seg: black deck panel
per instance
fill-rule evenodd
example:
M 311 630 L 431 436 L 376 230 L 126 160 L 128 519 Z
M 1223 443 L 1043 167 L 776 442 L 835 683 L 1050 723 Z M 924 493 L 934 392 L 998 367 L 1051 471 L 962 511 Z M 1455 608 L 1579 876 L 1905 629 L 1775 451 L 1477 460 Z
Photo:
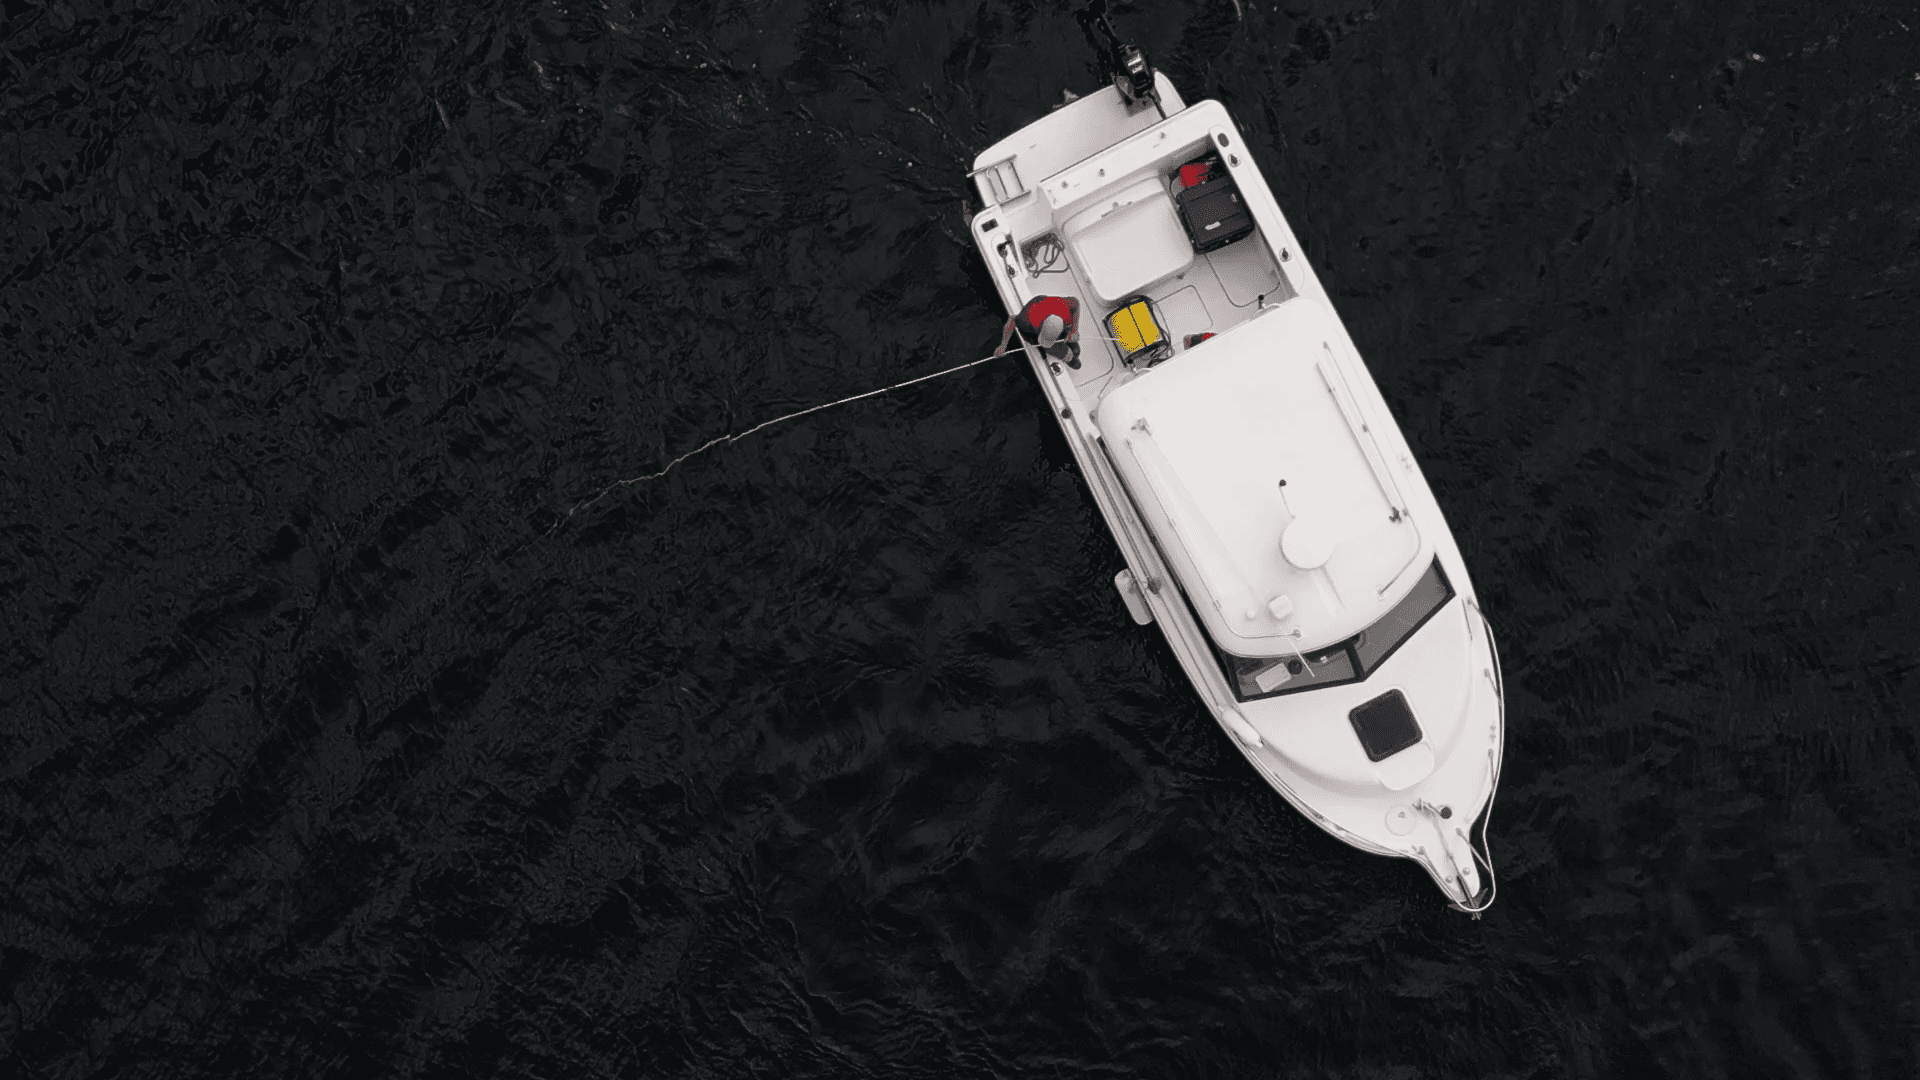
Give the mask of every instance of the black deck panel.
M 1395 689 L 1350 710 L 1350 721 L 1371 761 L 1378 762 L 1422 741 L 1423 734 L 1402 692 Z

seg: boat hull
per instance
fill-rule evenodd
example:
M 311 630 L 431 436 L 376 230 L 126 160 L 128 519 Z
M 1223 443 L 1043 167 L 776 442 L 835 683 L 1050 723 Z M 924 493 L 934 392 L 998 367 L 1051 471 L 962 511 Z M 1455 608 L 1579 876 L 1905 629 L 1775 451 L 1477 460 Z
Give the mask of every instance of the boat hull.
M 1326 330 L 1360 426 L 1372 437 L 1408 513 L 1423 526 L 1424 548 L 1444 573 L 1453 595 L 1363 680 L 1247 700 L 1231 682 L 1196 610 L 1190 580 L 1168 556 L 1165 519 L 1115 465 L 1116 450 L 1095 419 L 1104 396 L 1140 376 L 1094 337 L 1078 369 L 1025 346 L 1025 352 L 1127 566 L 1118 580 L 1132 615 L 1155 622 L 1203 702 L 1249 763 L 1296 809 L 1332 835 L 1361 850 L 1418 861 L 1457 907 L 1476 912 L 1491 902 L 1492 878 L 1483 835 L 1501 768 L 1505 715 L 1497 649 L 1460 552 L 1416 460 L 1229 116 L 1217 101 L 1186 106 L 1161 76 L 1165 119 L 1129 107 L 1113 89 L 1074 102 L 980 154 L 974 178 L 987 205 L 968 225 L 1009 315 L 1035 297 L 1077 288 L 1096 318 L 1113 300 L 1092 283 L 1137 269 L 1123 264 L 1084 274 L 1036 267 L 1022 241 L 1098 215 L 1110 201 L 1115 216 L 1127 212 L 1122 190 L 1200 148 L 1226 162 L 1259 227 L 1258 244 L 1220 258 L 1154 249 L 1140 257 L 1165 307 L 1181 302 L 1180 317 L 1216 336 L 1267 317 L 1284 304 L 1318 304 L 1327 311 Z M 1421 744 L 1377 763 L 1356 754 L 1352 710 L 1390 689 L 1401 689 L 1421 715 Z

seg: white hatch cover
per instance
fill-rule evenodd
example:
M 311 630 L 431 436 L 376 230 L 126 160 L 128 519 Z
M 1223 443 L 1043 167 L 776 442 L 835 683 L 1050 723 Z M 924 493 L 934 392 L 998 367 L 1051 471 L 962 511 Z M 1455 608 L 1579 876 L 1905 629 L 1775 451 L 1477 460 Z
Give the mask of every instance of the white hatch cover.
M 1196 257 L 1162 180 L 1153 176 L 1095 200 L 1094 205 L 1067 221 L 1061 231 L 1075 261 L 1100 299 L 1110 304 L 1141 291 L 1145 286 L 1185 269 Z

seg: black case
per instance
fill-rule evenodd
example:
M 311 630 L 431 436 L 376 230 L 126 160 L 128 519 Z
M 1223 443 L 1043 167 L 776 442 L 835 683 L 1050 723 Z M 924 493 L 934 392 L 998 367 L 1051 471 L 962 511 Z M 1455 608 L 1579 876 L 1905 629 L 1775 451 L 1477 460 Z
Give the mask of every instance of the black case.
M 1175 198 L 1182 222 L 1195 249 L 1202 253 L 1211 252 L 1249 235 L 1254 231 L 1254 222 L 1231 177 L 1221 176 L 1191 188 L 1180 191 Z

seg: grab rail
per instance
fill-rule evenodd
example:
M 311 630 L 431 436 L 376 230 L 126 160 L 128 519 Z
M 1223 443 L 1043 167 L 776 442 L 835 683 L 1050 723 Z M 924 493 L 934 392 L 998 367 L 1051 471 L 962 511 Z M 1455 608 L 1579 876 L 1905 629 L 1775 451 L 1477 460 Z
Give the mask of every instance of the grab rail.
M 993 205 L 1003 205 L 1026 194 L 1029 190 L 1021 179 L 1015 164 L 1018 155 L 1011 155 L 1006 158 L 967 173 L 969 179 L 984 177 L 986 181 L 984 194 Z
M 1376 596 L 1384 595 L 1419 559 L 1418 527 L 1412 524 L 1412 517 L 1405 504 L 1405 498 L 1386 463 L 1384 454 L 1374 437 L 1370 426 L 1360 414 L 1329 344 L 1323 341 L 1324 360 L 1316 362 L 1316 367 L 1331 397 L 1347 423 L 1394 515 L 1394 522 L 1405 518 L 1416 533 L 1416 543 L 1407 561 L 1383 584 L 1376 588 Z

